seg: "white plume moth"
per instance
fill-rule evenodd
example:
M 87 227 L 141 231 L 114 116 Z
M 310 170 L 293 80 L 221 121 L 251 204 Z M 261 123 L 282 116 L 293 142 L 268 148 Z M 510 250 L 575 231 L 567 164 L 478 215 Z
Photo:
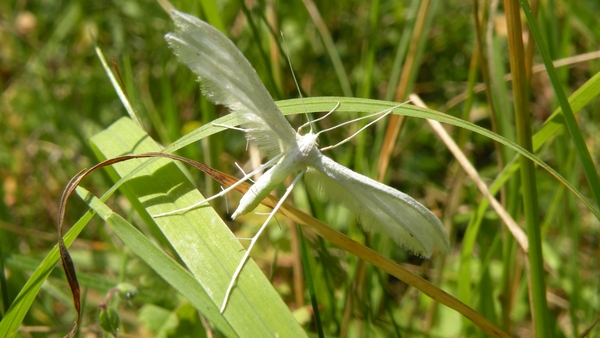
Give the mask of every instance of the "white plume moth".
M 311 131 L 303 135 L 292 127 L 280 111 L 248 61 L 230 40 L 212 26 L 190 15 L 173 10 L 172 17 L 176 26 L 175 32 L 167 34 L 165 38 L 178 56 L 198 77 L 204 95 L 214 103 L 223 105 L 244 120 L 243 129 L 249 139 L 257 143 L 263 151 L 277 155 L 239 181 L 245 181 L 258 171 L 269 168 L 242 198 L 233 218 L 251 211 L 277 186 L 292 174 L 297 174 L 296 178 L 253 239 L 245 255 L 233 276 L 221 308 L 223 312 L 236 279 L 257 239 L 279 207 L 302 176 L 309 185 L 313 185 L 325 192 L 328 198 L 344 205 L 357 214 L 364 229 L 388 235 L 399 245 L 420 256 L 429 257 L 435 247 L 446 253 L 450 248 L 447 232 L 437 217 L 428 209 L 406 194 L 353 171 L 337 163 L 322 153 L 317 144 L 318 135 Z M 230 191 L 235 187 L 230 187 L 216 195 L 187 208 L 153 216 L 158 217 L 187 211 Z M 387 115 L 392 109 L 381 113 Z

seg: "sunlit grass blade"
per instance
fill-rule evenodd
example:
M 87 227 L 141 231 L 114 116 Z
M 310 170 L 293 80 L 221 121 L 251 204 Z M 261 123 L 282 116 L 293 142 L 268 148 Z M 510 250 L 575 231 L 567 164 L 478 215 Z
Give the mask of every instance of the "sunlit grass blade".
M 194 277 L 177 262 L 154 244 L 130 223 L 112 210 L 105 204 L 86 190 L 78 186 L 76 193 L 102 218 L 125 244 L 130 249 L 142 259 L 166 281 L 185 297 L 221 332 L 227 336 L 237 336 L 236 332 L 228 322 L 219 312 L 217 307 L 206 292 Z
M 96 43 L 95 37 L 92 35 L 92 40 L 94 43 L 94 47 L 97 55 L 100 60 L 103 67 L 110 81 L 118 96 L 129 115 L 132 120 L 136 121 L 140 127 L 144 127 L 141 119 L 129 101 L 126 94 L 121 87 L 121 85 L 111 70 L 101 50 Z M 91 35 L 91 31 L 89 34 Z
M 43 284 L 59 261 L 59 251 L 56 245 L 48 254 L 33 273 L 26 283 L 20 291 L 17 297 L 13 302 L 0 323 L 0 336 L 5 337 L 11 337 L 16 335 L 19 328 L 30 308 L 33 302 L 37 296 Z M 93 212 L 89 211 L 82 216 L 82 218 L 64 235 L 64 241 L 67 248 L 75 240 L 87 224 L 93 215 Z
M 572 109 L 553 65 L 551 56 L 541 33 L 536 20 L 527 1 L 520 1 L 534 39 L 544 63 L 555 93 L 561 108 L 564 120 L 571 136 L 576 150 L 580 160 L 587 180 L 597 205 L 600 209 L 600 178 L 580 130 Z
M 208 206 L 193 210 L 185 214 L 159 218 L 154 220 L 179 256 L 216 305 L 221 303 L 229 280 L 244 250 L 214 210 Z M 232 294 L 228 308 L 224 315 L 235 332 L 242 336 L 248 336 L 248 329 L 268 335 L 291 330 L 302 336 L 303 332 L 279 296 L 257 266 L 250 260 L 245 266 Z M 160 159 L 145 165 L 143 170 L 137 169 L 143 161 L 131 161 L 115 164 L 111 175 L 116 179 L 127 176 L 131 171 L 138 170 L 138 173 L 127 181 L 126 187 L 137 198 L 138 202 L 144 209 L 138 211 L 147 222 L 154 221 L 146 216 L 180 208 L 203 199 L 199 192 L 193 187 L 180 169 L 173 162 Z M 130 119 L 122 119 L 106 130 L 92 138 L 92 145 L 102 158 L 110 158 L 129 153 L 156 151 L 161 149 L 147 135 L 133 125 Z
M 391 114 L 396 114 L 414 117 L 430 119 L 467 129 L 471 131 L 489 138 L 509 148 L 526 157 L 534 163 L 541 167 L 557 179 L 560 183 L 564 185 L 584 203 L 591 212 L 600 220 L 600 214 L 578 190 L 545 162 L 541 161 L 538 157 L 527 151 L 515 143 L 482 127 L 447 114 L 410 105 L 404 105 L 395 109 Z M 305 108 L 309 112 L 316 112 L 327 111 L 332 107 L 339 102 L 340 106 L 335 113 L 354 112 L 359 112 L 372 113 L 396 107 L 398 103 L 367 99 L 332 97 L 318 97 L 316 98 L 308 98 L 303 101 L 297 99 L 291 100 L 279 101 L 278 105 L 284 114 L 301 113 Z

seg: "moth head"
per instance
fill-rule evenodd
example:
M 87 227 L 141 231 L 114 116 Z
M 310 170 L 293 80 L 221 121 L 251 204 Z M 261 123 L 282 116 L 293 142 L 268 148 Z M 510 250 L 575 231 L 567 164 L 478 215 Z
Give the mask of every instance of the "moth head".
M 296 136 L 297 145 L 300 152 L 304 154 L 308 154 L 315 150 L 318 150 L 318 133 L 314 133 L 311 131 L 304 135 L 302 135 L 297 133 Z

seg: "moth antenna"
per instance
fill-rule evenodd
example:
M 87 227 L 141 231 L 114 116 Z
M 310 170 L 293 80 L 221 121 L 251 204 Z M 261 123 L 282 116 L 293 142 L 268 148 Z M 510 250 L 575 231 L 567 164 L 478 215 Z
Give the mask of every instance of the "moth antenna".
M 309 121 L 308 124 L 310 124 L 310 118 L 308 115 L 303 96 L 298 83 L 289 54 L 289 50 L 286 42 L 285 39 L 283 31 L 280 31 L 280 32 L 282 39 L 286 57 L 294 81 L 297 88 L 297 90 L 301 99 L 302 104 L 304 108 L 304 113 L 308 121 Z M 301 129 L 307 124 L 304 124 L 298 128 L 297 132 L 300 133 Z M 311 133 L 312 131 L 312 124 L 311 126 Z
M 381 111 L 369 114 L 369 115 L 364 116 L 354 119 L 346 121 L 332 127 L 320 131 L 316 134 L 319 134 L 333 130 L 348 124 L 354 123 L 361 120 L 368 119 L 372 117 L 384 114 L 384 116 L 390 113 L 390 109 L 386 109 L 386 110 Z M 380 117 L 374 121 L 377 121 L 382 118 Z M 395 108 L 391 108 L 392 111 Z
M 378 118 L 370 122 L 361 128 L 353 134 L 347 138 L 334 145 L 325 147 L 320 149 L 321 152 L 327 150 L 332 149 L 348 141 L 361 132 L 372 125 L 391 113 L 395 109 L 407 103 L 405 102 L 398 105 L 388 109 L 362 117 L 353 120 L 347 121 L 331 128 L 326 129 L 319 132 L 319 134 L 323 132 L 329 131 L 344 125 L 360 120 L 372 117 L 381 114 Z
M 340 105 L 340 104 L 339 100 L 336 105 L 336 106 L 323 116 L 314 120 L 306 122 L 305 124 L 301 125 L 298 129 L 298 133 L 299 133 L 301 129 L 310 124 L 315 123 L 319 121 L 324 119 L 334 112 L 334 111 L 338 109 Z M 317 133 L 320 134 L 320 133 L 321 132 Z

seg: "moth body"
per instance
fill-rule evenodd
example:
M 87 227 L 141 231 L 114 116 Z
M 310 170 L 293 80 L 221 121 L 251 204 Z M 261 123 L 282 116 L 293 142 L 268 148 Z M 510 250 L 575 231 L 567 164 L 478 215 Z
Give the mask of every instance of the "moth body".
M 242 198 L 238 207 L 231 217 L 234 219 L 253 210 L 271 191 L 285 180 L 289 176 L 305 169 L 322 155 L 316 141 L 318 135 L 311 132 L 305 135 L 296 134 L 296 142 L 289 145 L 280 161 L 262 175 Z
M 318 135 L 311 131 L 304 135 L 294 130 L 276 105 L 249 62 L 229 39 L 209 24 L 189 15 L 172 10 L 172 17 L 176 25 L 175 32 L 167 34 L 165 38 L 178 56 L 198 77 L 203 92 L 210 101 L 226 106 L 236 117 L 240 118 L 248 139 L 252 140 L 264 151 L 273 157 L 259 169 L 262 170 L 272 165 L 243 196 L 232 218 L 250 212 L 274 189 L 292 174 L 298 174 L 252 240 L 233 275 L 225 295 L 221 309 L 222 313 L 239 274 L 259 236 L 300 179 L 304 177 L 309 187 L 318 189 L 331 200 L 338 202 L 357 214 L 365 230 L 382 233 L 417 255 L 429 258 L 435 247 L 447 253 L 450 248 L 448 235 L 442 223 L 431 211 L 411 197 L 399 191 L 344 167 L 321 153 L 317 141 Z M 162 216 L 189 210 L 225 193 L 235 187 L 237 183 L 222 192 L 187 208 L 157 215 Z M 244 176 L 244 181 L 260 170 L 256 170 Z M 338 108 L 339 104 L 330 113 Z M 324 149 L 335 147 L 339 144 Z
M 317 141 L 318 134 L 309 132 L 303 136 L 293 128 L 280 111 L 248 61 L 231 41 L 212 26 L 190 15 L 174 11 L 172 15 L 177 27 L 176 31 L 165 36 L 167 40 L 182 62 L 189 66 L 192 71 L 197 74 L 203 91 L 209 100 L 228 107 L 232 113 L 242 118 L 247 137 L 255 142 L 268 154 L 276 156 L 271 160 L 276 164 L 263 174 L 243 197 L 232 218 L 252 211 L 266 196 L 289 176 L 296 173 L 303 175 L 309 186 L 321 191 L 328 199 L 338 202 L 357 214 L 365 230 L 386 234 L 400 245 L 420 256 L 429 257 L 435 248 L 447 252 L 450 248 L 448 234 L 439 219 L 427 208 L 411 197 L 397 190 L 344 167 L 321 153 Z

